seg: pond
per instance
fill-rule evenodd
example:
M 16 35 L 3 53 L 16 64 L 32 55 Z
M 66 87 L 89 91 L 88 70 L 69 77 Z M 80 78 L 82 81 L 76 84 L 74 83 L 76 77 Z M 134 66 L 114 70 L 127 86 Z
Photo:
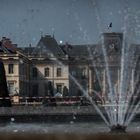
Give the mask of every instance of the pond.
M 76 123 L 72 121 L 68 122 L 70 123 L 13 123 L 13 122 L 5 124 L 0 124 L 0 133 L 29 133 L 34 134 L 32 133 L 40 134 L 57 133 L 67 133 L 88 134 L 92 134 L 105 132 L 109 132 L 109 130 L 107 126 L 102 122 L 93 122 L 87 123 L 89 122 L 84 122 Z M 140 122 L 132 122 L 128 128 L 127 127 L 127 132 L 139 132 L 140 130 Z

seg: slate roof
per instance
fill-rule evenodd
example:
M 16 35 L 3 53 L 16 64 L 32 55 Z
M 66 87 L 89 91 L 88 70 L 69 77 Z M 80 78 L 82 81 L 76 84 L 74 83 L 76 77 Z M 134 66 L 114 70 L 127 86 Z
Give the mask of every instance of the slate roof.
M 0 42 L 0 52 L 3 53 L 16 53 L 17 49 L 18 51 L 17 44 L 12 44 L 11 40 L 9 38 L 3 37 L 1 41 Z
M 58 44 L 54 37 L 52 37 L 49 35 L 44 35 L 46 36 L 42 36 L 37 45 L 32 52 L 33 55 L 40 55 L 54 57 L 62 57 L 66 55 L 64 53 Z
M 61 58 L 62 57 L 67 55 L 70 59 L 70 57 L 75 58 L 81 58 L 88 59 L 92 54 L 92 58 L 96 59 L 100 57 L 102 60 L 103 56 L 103 52 L 101 44 L 101 42 L 97 43 L 99 44 L 94 44 L 76 45 L 72 45 L 67 43 L 62 45 L 58 45 L 58 44 L 54 37 L 52 37 L 49 35 L 44 35 L 46 36 L 42 36 L 38 43 L 36 47 L 32 47 L 24 48 L 24 53 L 29 54 L 31 54 L 35 56 L 42 55 L 42 56 L 46 56 L 46 58 L 49 58 L 53 56 Z M 122 39 L 123 37 L 122 33 L 105 33 L 103 34 L 106 40 L 107 39 L 115 39 L 115 37 Z M 120 52 L 115 49 L 109 49 L 111 48 L 107 49 L 107 53 L 109 56 L 112 55 L 120 54 Z M 134 45 L 132 46 L 138 46 L 135 48 L 139 48 L 138 45 Z
M 31 55 L 35 48 L 35 47 L 28 46 L 30 47 L 26 47 L 22 48 L 23 53 L 27 55 Z
M 67 45 L 62 45 L 60 46 L 64 52 L 66 54 L 70 57 L 75 57 L 84 58 L 88 58 L 91 56 L 89 55 L 94 55 L 98 47 L 99 46 L 95 44 L 91 45 L 93 44 L 83 45 L 75 45 L 65 44 Z
M 54 44 L 53 42 L 49 42 L 49 44 L 47 41 L 43 39 L 42 38 L 39 42 L 37 47 L 29 47 L 23 48 L 24 54 L 29 55 L 40 56 L 40 54 L 43 56 L 49 57 L 49 53 L 51 53 L 55 56 L 58 57 L 62 57 L 68 55 L 70 57 L 88 58 L 90 55 L 90 53 L 95 54 L 95 52 L 97 49 L 98 45 L 72 45 L 68 44 L 62 45 Z

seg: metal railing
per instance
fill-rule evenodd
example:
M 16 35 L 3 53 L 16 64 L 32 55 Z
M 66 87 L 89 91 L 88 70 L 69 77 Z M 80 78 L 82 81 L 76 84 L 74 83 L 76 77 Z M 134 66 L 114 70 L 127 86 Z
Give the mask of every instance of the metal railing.
M 57 97 L 51 97 L 47 96 L 43 97 L 39 96 L 41 97 L 25 97 L 17 96 L 14 96 L 10 97 L 0 97 L 0 100 L 6 100 L 10 99 L 12 103 L 12 105 L 36 105 L 34 106 L 39 105 L 51 106 L 58 105 L 89 105 L 90 103 L 82 96 L 73 96 Z

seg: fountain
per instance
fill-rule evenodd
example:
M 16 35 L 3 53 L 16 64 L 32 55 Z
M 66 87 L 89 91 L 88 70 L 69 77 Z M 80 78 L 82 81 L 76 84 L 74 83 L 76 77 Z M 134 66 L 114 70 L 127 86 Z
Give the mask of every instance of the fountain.
M 101 21 L 98 10 L 95 0 L 93 0 L 93 6 L 95 11 L 97 23 L 98 31 L 99 29 L 99 34 L 102 35 L 100 41 L 100 45 L 96 53 L 100 53 L 99 58 L 98 60 L 101 65 L 103 61 L 104 76 L 104 80 L 100 79 L 98 67 L 95 66 L 95 59 L 96 55 L 92 53 L 90 52 L 92 52 L 91 48 L 87 46 L 89 53 L 89 58 L 91 58 L 95 71 L 100 87 L 101 87 L 102 97 L 100 97 L 100 96 L 97 91 L 92 91 L 98 96 L 102 99 L 103 96 L 105 100 L 105 101 L 102 105 L 102 107 L 99 107 L 88 93 L 82 86 L 74 76 L 69 73 L 69 76 L 72 81 L 76 84 L 83 93 L 85 97 L 89 100 L 99 114 L 110 129 L 111 132 L 126 132 L 127 127 L 134 117 L 136 112 L 137 112 L 140 102 L 138 96 L 140 89 L 139 85 L 140 77 L 139 69 L 140 67 L 138 62 L 139 60 L 139 54 L 136 52 L 139 52 L 139 49 L 131 46 L 131 44 L 134 40 L 132 39 L 135 38 L 135 26 L 134 24 L 132 28 L 128 25 L 128 20 L 133 21 L 133 14 L 132 16 L 129 12 L 125 12 L 127 13 L 124 17 L 124 25 L 123 32 L 122 34 L 112 33 L 113 32 L 107 33 L 103 33 L 101 29 Z M 114 64 L 116 60 L 119 65 L 113 71 L 112 66 Z M 54 56 L 54 57 L 56 61 L 59 65 L 64 66 L 64 64 Z M 102 112 L 102 108 L 104 108 L 105 114 Z M 84 37 L 88 36 L 86 35 L 84 31 Z M 79 26 L 81 30 L 82 29 L 80 24 Z M 114 79 L 114 74 L 117 75 Z M 109 51 L 113 52 L 111 55 Z M 127 31 L 131 28 L 131 30 L 132 31 Z M 115 55 L 118 54 L 120 55 Z
M 118 124 L 117 125 L 111 126 L 110 130 L 112 130 L 109 132 L 122 133 L 122 132 L 125 133 L 126 131 L 126 127 Z
M 83 92 L 85 95 L 91 102 L 97 111 L 101 116 L 110 129 L 111 132 L 126 132 L 127 127 L 134 117 L 138 109 L 140 103 L 138 95 L 140 91 L 140 88 L 138 84 L 140 80 L 139 65 L 139 56 L 138 52 L 140 51 L 136 45 L 132 46 L 132 42 L 136 42 L 135 37 L 136 39 L 136 32 L 137 26 L 135 26 L 135 19 L 138 19 L 132 14 L 131 14 L 128 6 L 126 1 L 126 8 L 127 12 L 124 15 L 124 24 L 123 33 L 121 34 L 114 33 L 110 32 L 106 33 L 102 33 L 101 23 L 101 19 L 100 17 L 96 0 L 92 0 L 92 3 L 95 11 L 97 23 L 97 27 L 99 31 L 100 34 L 102 34 L 100 42 L 101 45 L 97 47 L 99 47 L 96 53 L 100 53 L 98 62 L 95 62 L 96 57 L 95 53 L 93 54 L 91 53 L 92 49 L 88 46 L 89 55 L 92 59 L 93 64 L 97 78 L 98 81 L 101 89 L 102 95 L 105 99 L 105 103 L 103 105 L 106 113 L 104 116 L 100 109 L 90 98 L 84 90 Z M 98 69 L 95 65 L 95 63 L 100 63 L 104 68 L 104 77 L 103 84 L 102 84 L 99 73 L 98 74 Z M 115 66 L 116 60 L 119 65 L 113 71 L 112 67 L 114 64 Z M 94 93 L 98 95 L 95 90 Z M 115 78 L 114 75 L 118 75 Z M 101 98 L 100 95 L 99 98 Z M 115 55 L 118 54 L 120 55 Z
M 127 127 L 134 117 L 138 109 L 140 103 L 138 95 L 140 90 L 140 88 L 138 84 L 140 79 L 139 75 L 140 77 L 139 68 L 139 62 L 138 64 L 139 57 L 139 53 L 138 55 L 139 50 L 138 48 L 133 46 L 133 48 L 127 39 L 127 44 L 126 41 L 126 36 L 123 32 L 123 34 L 119 33 L 103 33 L 101 39 L 101 44 L 98 49 L 96 54 L 101 53 L 98 60 L 95 59 L 96 57 L 95 53 L 91 54 L 92 50 L 90 47 L 88 48 L 91 59 L 92 57 L 93 64 L 97 78 L 100 84 L 102 95 L 102 97 L 100 97 L 100 96 L 97 91 L 93 91 L 94 93 L 95 94 L 99 96 L 99 98 L 104 97 L 105 101 L 105 103 L 101 106 L 105 108 L 104 109 L 106 113 L 105 112 L 105 116 L 102 111 L 88 95 L 86 91 L 82 90 L 84 94 L 91 102 L 95 108 L 96 110 L 101 116 L 110 129 L 111 132 L 116 133 L 126 132 Z M 104 74 L 103 81 L 100 78 L 99 71 L 97 67 L 96 68 L 96 63 L 100 64 L 103 69 Z
M 101 39 L 101 43 L 98 49 L 98 53 L 101 53 L 100 58 L 99 56 L 98 62 L 94 62 L 96 55 L 91 54 L 92 51 L 90 47 L 86 47 L 89 51 L 89 58 L 93 57 L 92 62 L 93 60 L 93 66 L 97 73 L 96 74 L 98 78 L 97 79 L 104 84 L 100 84 L 101 88 L 101 90 L 105 99 L 105 103 L 100 107 L 99 107 L 88 93 L 82 86 L 74 76 L 69 73 L 69 76 L 72 81 L 76 84 L 83 93 L 83 94 L 91 103 L 107 125 L 110 129 L 111 132 L 116 133 L 122 133 L 126 132 L 127 127 L 135 115 L 140 103 L 138 97 L 138 96 L 140 89 L 139 85 L 138 85 L 140 73 L 138 72 L 139 68 L 138 59 L 139 61 L 139 56 L 137 52 L 139 52 L 138 48 L 133 48 L 130 44 L 126 44 L 125 34 L 119 33 L 103 33 Z M 102 81 L 99 77 L 98 69 L 95 65 L 95 63 L 100 63 L 103 62 L 102 66 L 104 71 L 104 80 Z M 64 66 L 63 62 L 62 62 L 56 58 L 55 59 L 55 60 L 59 65 Z M 117 59 L 117 67 L 115 67 L 112 71 L 112 67 L 116 62 Z M 98 92 L 93 90 L 94 93 L 101 98 Z M 113 53 L 113 55 L 109 53 L 110 49 Z M 104 108 L 105 113 L 101 111 Z M 118 76 L 113 77 L 114 74 Z M 118 59 L 115 58 L 118 57 Z M 112 44 L 115 43 L 117 44 Z M 115 55 L 118 54 L 120 55 Z

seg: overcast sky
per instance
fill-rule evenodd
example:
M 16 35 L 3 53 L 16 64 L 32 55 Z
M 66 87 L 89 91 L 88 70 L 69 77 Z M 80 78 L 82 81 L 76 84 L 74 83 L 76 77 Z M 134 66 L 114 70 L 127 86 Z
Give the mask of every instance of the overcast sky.
M 139 26 L 140 10 L 140 0 L 96 0 L 96 4 L 94 5 L 92 0 L 0 0 L 0 37 L 5 36 L 11 38 L 13 42 L 18 44 L 19 47 L 26 47 L 31 43 L 34 47 L 40 39 L 41 34 L 43 35 L 47 34 L 54 35 L 59 44 L 60 39 L 65 43 L 66 41 L 72 44 L 94 44 L 98 42 L 100 37 L 99 33 L 100 31 L 105 32 L 122 32 L 124 23 L 124 17 L 128 14 L 134 15 L 128 20 L 131 26 L 136 24 L 136 34 L 139 35 L 139 31 L 140 25 Z M 107 27 L 110 22 L 112 22 L 112 29 L 108 30 Z M 135 21 L 134 23 L 131 21 Z

